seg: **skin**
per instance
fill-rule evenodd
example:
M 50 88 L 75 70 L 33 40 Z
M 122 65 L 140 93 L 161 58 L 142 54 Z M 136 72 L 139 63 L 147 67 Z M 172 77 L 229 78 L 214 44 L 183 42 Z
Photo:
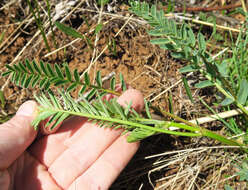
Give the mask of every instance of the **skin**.
M 122 130 L 112 130 L 108 128 L 100 128 L 89 122 L 85 118 L 73 117 L 67 120 L 57 129 L 56 133 L 48 135 L 43 135 L 37 138 L 37 132 L 31 127 L 31 123 L 35 116 L 37 111 L 37 104 L 33 101 L 26 101 L 19 109 L 15 116 L 9 122 L 0 125 L 0 184 L 1 190 L 10 190 L 14 189 L 19 190 L 46 190 L 44 189 L 55 190 L 65 189 L 72 190 L 78 189 L 101 190 L 108 189 L 138 149 L 140 143 L 126 143 L 126 136 L 120 136 Z M 143 108 L 143 95 L 138 91 L 133 89 L 129 89 L 122 94 L 118 99 L 119 103 L 124 106 L 129 102 L 132 101 L 133 108 L 139 111 Z

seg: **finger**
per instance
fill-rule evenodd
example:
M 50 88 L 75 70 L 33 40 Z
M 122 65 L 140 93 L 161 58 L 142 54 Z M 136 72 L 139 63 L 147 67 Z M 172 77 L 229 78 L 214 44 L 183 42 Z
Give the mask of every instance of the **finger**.
M 11 166 L 8 170 L 11 176 L 14 176 L 14 185 L 16 189 L 35 190 L 47 190 L 45 189 L 52 190 L 61 190 L 61 189 L 55 182 L 51 177 L 45 166 L 41 164 L 30 155 L 30 154 L 26 152 L 20 156 Z
M 40 133 L 44 135 L 52 134 L 56 132 L 60 127 L 62 123 L 61 121 L 58 125 L 54 126 L 56 127 L 53 126 L 55 122 L 56 121 L 50 122 L 52 123 L 48 126 L 46 126 L 46 125 L 52 117 L 50 117 L 40 122 L 39 126 L 40 128 Z
M 49 171 L 53 177 L 56 181 L 61 187 L 66 188 L 80 175 L 96 161 L 100 156 L 120 135 L 122 131 L 120 130 L 112 130 L 108 128 L 101 128 L 97 127 L 93 124 L 88 122 L 82 127 L 88 129 L 84 133 L 80 134 L 80 138 L 79 138 L 74 142 L 70 142 L 71 145 L 70 148 L 63 152 L 53 163 L 49 169 Z M 142 108 L 143 102 L 143 96 L 139 91 L 135 90 L 128 90 L 121 96 L 120 96 L 118 100 L 120 104 L 125 105 L 132 100 L 133 103 L 133 107 L 138 110 Z M 61 168 L 67 168 L 65 172 L 61 172 Z
M 40 130 L 41 134 L 42 134 L 46 135 L 55 133 L 60 127 L 62 123 L 62 122 L 60 123 L 52 129 L 50 129 L 54 126 L 52 125 L 56 122 L 52 122 L 49 126 L 46 126 L 47 122 L 52 118 L 48 118 L 40 122 Z M 104 99 L 109 100 L 117 96 L 114 95 L 112 94 L 108 94 L 104 96 Z M 117 92 L 121 92 L 122 91 L 121 84 L 117 84 L 115 89 Z M 132 87 L 131 86 L 127 84 L 127 89 L 132 89 Z
M 2 171 L 0 171 L 0 184 L 1 190 L 7 190 L 11 189 L 9 187 L 11 182 L 10 181 L 10 177 L 9 173 L 7 169 L 6 169 Z
M 49 169 L 49 171 L 58 184 L 63 188 L 67 188 L 72 182 L 75 179 L 83 172 L 101 155 L 103 151 L 113 143 L 115 139 L 117 139 L 122 132 L 119 130 L 112 130 L 109 128 L 100 128 L 92 123 L 88 122 L 82 126 L 86 129 L 83 134 L 81 134 L 80 138 L 75 142 L 58 157 L 52 164 Z M 61 172 L 61 168 L 66 168 L 66 172 Z
M 117 96 L 113 94 L 108 94 L 104 96 L 103 95 L 103 100 L 107 100 L 108 101 L 113 98 L 116 98 Z M 121 93 L 122 91 L 122 89 L 121 84 L 117 84 L 115 87 L 115 91 Z M 127 90 L 132 89 L 133 89 L 132 86 L 131 86 L 128 84 L 126 84 Z
M 79 189 L 98 189 L 107 190 L 111 185 L 130 160 L 136 152 L 138 150 L 139 144 L 140 143 L 127 143 L 126 138 L 126 136 L 120 136 L 101 156 L 101 157 L 96 160 L 93 165 L 91 165 L 89 169 L 88 169 L 72 183 L 68 189 L 68 190 Z
M 84 133 L 85 128 L 82 128 L 82 125 L 87 121 L 86 118 L 78 117 L 72 117 L 65 121 L 61 126 L 56 133 L 44 136 L 37 141 L 30 147 L 28 151 L 37 159 L 43 164 L 47 167 L 49 167 L 57 157 L 65 151 L 68 147 L 64 142 L 67 139 L 72 137 L 75 133 L 75 135 L 79 133 Z
M 62 125 L 58 130 L 57 132 L 51 135 L 45 136 L 37 141 L 32 146 L 29 150 L 31 154 L 35 157 L 43 164 L 48 167 L 52 166 L 51 165 L 57 157 L 63 153 L 67 148 L 75 142 L 82 138 L 81 136 L 85 134 L 85 130 L 86 132 L 92 126 L 88 127 L 86 126 L 82 127 L 83 125 L 86 121 L 86 119 L 81 117 L 74 117 L 65 121 Z M 119 97 L 118 101 L 121 105 L 125 106 L 126 104 L 126 100 L 132 97 L 132 101 L 133 103 L 132 107 L 137 109 L 135 110 L 140 111 L 140 108 L 143 107 L 143 98 L 142 94 L 138 91 L 130 88 L 129 86 L 130 90 L 126 91 L 123 95 Z M 93 136 L 95 136 L 95 132 L 93 132 Z M 118 132 L 119 136 L 120 132 Z M 56 146 L 53 145 L 56 144 Z
M 69 189 L 73 189 L 77 188 L 82 189 L 108 189 L 136 152 L 138 149 L 140 143 L 127 143 L 126 136 L 121 136 L 108 148 L 107 148 L 99 158 L 80 176 L 70 185 Z M 132 104 L 133 108 L 140 112 L 144 105 L 144 99 L 142 95 L 138 90 L 130 89 L 123 94 L 118 100 L 119 104 L 124 105 L 129 104 L 131 96 Z
M 139 112 L 143 109 L 144 105 L 144 98 L 141 92 L 135 89 L 129 89 L 123 93 L 118 99 L 118 103 L 123 106 L 126 107 L 131 101 L 132 103 L 132 108 L 133 108 L 138 112 Z
M 129 104 L 130 100 L 132 103 L 132 107 L 138 112 L 140 112 L 144 105 L 144 100 L 143 96 L 140 91 L 133 89 L 130 88 L 130 89 L 123 93 L 118 99 L 118 103 L 124 107 L 125 107 Z M 79 130 L 79 132 L 80 133 L 75 133 L 72 137 L 67 139 L 65 143 L 65 144 L 69 146 L 78 140 L 82 139 L 81 138 L 81 135 L 84 135 L 83 131 L 87 130 L 83 128 Z M 83 130 L 82 133 L 80 130 Z M 121 132 L 120 130 L 119 134 Z
M 35 138 L 37 133 L 31 125 L 32 120 L 35 118 L 37 105 L 34 101 L 27 101 L 20 107 L 16 114 L 12 119 L 5 123 L 1 125 L 0 126 L 0 169 L 8 168 L 15 159 L 20 156 L 20 154 L 24 152 L 26 148 L 30 145 Z

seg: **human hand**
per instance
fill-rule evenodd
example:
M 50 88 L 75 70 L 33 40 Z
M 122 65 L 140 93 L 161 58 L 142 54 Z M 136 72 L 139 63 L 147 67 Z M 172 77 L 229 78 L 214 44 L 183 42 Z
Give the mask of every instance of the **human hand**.
M 20 107 L 15 117 L 6 123 L 0 126 L 0 184 L 1 190 L 17 189 L 24 190 L 45 190 L 70 189 L 68 190 L 82 189 L 86 190 L 91 189 L 108 189 L 113 182 L 135 153 L 139 147 L 139 143 L 126 143 L 126 136 L 120 136 L 122 130 L 112 130 L 108 128 L 100 128 L 89 122 L 85 118 L 77 117 L 73 117 L 65 121 L 61 126 L 56 133 L 41 137 L 30 146 L 35 138 L 37 133 L 31 126 L 31 121 L 35 118 L 36 103 L 32 101 L 28 101 Z M 140 112 L 143 106 L 143 96 L 139 91 L 131 89 L 125 92 L 118 98 L 118 102 L 123 106 L 132 101 L 133 108 Z

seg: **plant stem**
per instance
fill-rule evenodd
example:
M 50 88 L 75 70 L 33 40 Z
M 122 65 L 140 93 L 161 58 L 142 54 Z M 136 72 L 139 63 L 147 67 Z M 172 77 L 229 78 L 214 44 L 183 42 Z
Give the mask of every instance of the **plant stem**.
M 228 89 L 231 94 L 231 95 L 228 93 L 226 91 L 222 86 L 215 81 L 213 80 L 212 76 L 208 74 L 202 69 L 200 69 L 200 72 L 209 80 L 214 83 L 214 84 L 219 91 L 225 96 L 233 101 L 234 101 L 235 104 L 245 115 L 246 120 L 248 121 L 248 110 L 246 110 L 244 106 L 238 102 L 236 97 L 231 87 L 227 81 L 222 77 L 218 71 L 212 64 L 207 61 L 205 57 L 201 54 L 201 57 L 205 64 L 209 65 L 214 71 L 216 74 Z
M 197 132 L 202 135 L 199 136 L 205 136 L 213 139 L 218 140 L 218 141 L 228 145 L 240 146 L 243 149 L 247 152 L 248 150 L 247 148 L 247 150 L 243 148 L 246 145 L 241 144 L 236 141 L 228 139 L 227 138 L 223 136 L 206 129 L 199 126 L 181 118 L 177 116 L 165 111 L 160 109 L 160 112 L 164 115 L 168 116 L 176 120 L 177 121 L 187 124 L 182 126 L 182 124 L 178 123 L 174 123 L 171 125 L 179 128 L 188 130 L 193 131 L 197 133 Z
M 230 140 L 225 137 L 198 126 L 183 119 L 169 113 L 168 114 L 169 116 L 174 118 L 180 121 L 187 122 L 185 123 L 192 125 L 190 126 L 183 124 L 172 122 L 164 122 L 162 128 L 149 126 L 133 121 L 118 119 L 110 117 L 100 116 L 90 114 L 86 113 L 71 111 L 67 111 L 67 110 L 52 108 L 54 109 L 43 107 L 39 107 L 39 111 L 40 113 L 44 112 L 63 113 L 67 113 L 67 114 L 76 116 L 85 117 L 90 119 L 94 119 L 124 125 L 134 128 L 139 128 L 144 129 L 158 133 L 162 133 L 181 136 L 195 137 L 199 137 L 204 136 L 211 138 L 228 145 L 240 146 L 244 151 L 247 151 L 245 146 L 233 140 Z M 188 130 L 193 132 L 182 132 L 167 130 L 166 128 L 171 127 L 169 126 L 174 126 L 179 128 Z M 152 120 L 154 121 L 152 122 L 162 122 L 160 121 Z M 164 115 L 168 113 L 163 111 Z M 148 121 L 150 120 L 144 119 L 144 121 Z M 142 121 L 142 118 L 137 119 Z
M 49 21 L 50 27 L 52 34 L 52 38 L 54 45 L 54 46 L 57 50 L 57 44 L 55 38 L 55 34 L 53 28 L 54 26 L 52 22 L 51 13 L 51 7 L 49 1 L 50 0 L 46 0 L 46 1 L 48 12 Z
M 234 101 L 235 105 L 244 113 L 247 118 L 248 114 L 248 110 L 246 110 L 244 106 L 238 102 L 237 101 L 234 97 L 227 93 L 226 90 L 223 89 L 217 82 L 213 82 L 213 80 L 211 80 L 212 78 L 210 76 L 206 75 L 207 80 L 208 79 L 214 83 L 214 84 L 219 91 L 225 96 L 230 99 Z
M 27 2 L 29 6 L 34 18 L 35 18 L 36 25 L 37 25 L 40 31 L 44 41 L 46 47 L 49 52 L 51 52 L 50 47 L 49 47 L 47 39 L 45 34 L 44 29 L 41 22 L 39 8 L 38 9 L 38 4 L 37 0 L 35 0 L 36 7 L 37 11 L 36 10 L 38 17 L 38 19 L 35 12 L 31 4 L 30 0 L 27 0 Z
M 66 113 L 70 115 L 78 116 L 93 119 L 104 121 L 113 122 L 111 123 L 116 123 L 133 127 L 134 128 L 140 128 L 161 133 L 176 135 L 181 136 L 185 136 L 194 137 L 201 136 L 201 134 L 199 133 L 191 133 L 183 132 L 171 131 L 166 129 L 153 127 L 134 122 L 134 121 L 123 120 L 114 118 L 101 116 L 93 115 L 85 113 L 70 111 L 65 110 L 61 109 L 53 109 L 53 110 L 50 108 L 39 107 L 39 112 L 45 112 L 47 111 L 56 113 L 60 112 L 62 113 Z

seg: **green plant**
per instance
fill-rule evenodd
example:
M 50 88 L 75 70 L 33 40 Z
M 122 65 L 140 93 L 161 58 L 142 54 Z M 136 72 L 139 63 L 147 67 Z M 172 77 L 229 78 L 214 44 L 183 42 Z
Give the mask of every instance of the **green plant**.
M 33 16 L 35 20 L 36 24 L 40 31 L 46 47 L 49 52 L 51 51 L 50 47 L 48 43 L 47 36 L 46 38 L 45 30 L 43 24 L 41 20 L 39 7 L 38 2 L 37 0 L 32 1 L 34 2 L 34 6 L 33 7 L 30 0 L 27 0 L 28 5 Z M 50 13 L 50 5 L 48 1 L 47 1 L 49 6 L 48 10 L 49 10 Z M 51 18 L 49 18 L 50 22 L 51 25 Z M 51 26 L 52 28 L 52 25 Z
M 111 38 L 109 39 L 108 48 L 112 55 L 113 54 L 115 56 L 117 56 L 116 43 L 114 38 Z
M 60 30 L 66 34 L 67 35 L 75 38 L 84 39 L 86 42 L 88 46 L 89 47 L 91 48 L 89 49 L 93 49 L 93 46 L 91 40 L 86 36 L 85 35 L 78 32 L 74 29 L 63 24 L 59 22 L 55 22 L 55 24 L 59 30 Z
M 242 182 L 246 182 L 247 185 L 248 183 L 247 184 L 248 180 L 248 163 L 246 159 L 244 160 L 240 163 L 236 164 L 235 166 L 238 170 L 235 175 L 239 176 L 239 181 Z M 235 189 L 230 186 L 226 184 L 225 186 L 225 190 L 233 190 Z
M 221 105 L 227 105 L 232 104 L 238 107 L 247 118 L 248 112 L 244 106 L 247 102 L 248 93 L 247 90 L 248 85 L 247 62 L 245 60 L 247 52 L 244 49 L 247 43 L 248 37 L 246 30 L 240 33 L 239 37 L 234 47 L 237 53 L 234 52 L 232 58 L 231 58 L 233 65 L 226 60 L 221 62 L 213 58 L 207 49 L 205 37 L 199 32 L 196 37 L 190 26 L 185 23 L 179 25 L 173 20 L 168 20 L 165 16 L 163 10 L 158 11 L 154 5 L 150 6 L 144 2 L 142 3 L 134 1 L 130 1 L 131 6 L 130 10 L 137 15 L 148 21 L 148 22 L 152 29 L 148 31 L 148 34 L 154 37 L 151 41 L 152 44 L 158 45 L 163 49 L 171 51 L 171 54 L 174 58 L 188 61 L 190 64 L 180 69 L 181 73 L 198 72 L 205 76 L 206 80 L 200 82 L 195 85 L 195 87 L 200 88 L 215 86 L 218 90 L 225 97 Z M 246 36 L 243 39 L 242 36 Z M 241 38 L 242 42 L 240 43 Z
M 11 78 L 14 83 L 25 88 L 39 86 L 43 91 L 48 90 L 48 96 L 46 96 L 44 92 L 40 95 L 36 96 L 36 100 L 40 103 L 38 115 L 34 121 L 33 124 L 36 128 L 41 121 L 49 117 L 50 119 L 46 126 L 52 125 L 51 129 L 68 117 L 73 115 L 85 117 L 94 122 L 96 122 L 101 126 L 116 128 L 124 128 L 125 132 L 130 132 L 128 139 L 129 142 L 140 140 L 152 135 L 163 133 L 182 136 L 197 137 L 206 136 L 217 140 L 223 143 L 240 147 L 246 149 L 243 145 L 233 140 L 230 140 L 223 136 L 191 123 L 170 113 L 165 113 L 180 123 L 172 121 L 162 121 L 152 119 L 149 109 L 149 103 L 145 101 L 146 118 L 138 114 L 135 110 L 131 108 L 131 103 L 124 108 L 118 104 L 115 98 L 109 101 L 102 100 L 102 96 L 107 93 L 111 93 L 118 96 L 121 94 L 115 91 L 116 78 L 111 78 L 111 89 L 104 89 L 102 86 L 102 82 L 100 72 L 97 73 L 95 86 L 90 83 L 89 75 L 87 73 L 83 76 L 85 81 L 81 82 L 77 70 L 71 72 L 68 65 L 66 64 L 62 67 L 56 64 L 53 69 L 50 64 L 46 64 L 41 61 L 38 65 L 34 60 L 31 64 L 27 59 L 25 63 L 16 64 L 12 66 L 6 65 L 7 69 L 3 76 L 11 75 Z M 80 87 L 79 94 L 80 99 L 75 99 L 71 97 L 70 92 L 77 87 Z M 122 75 L 120 74 L 121 87 L 124 92 L 127 89 Z M 56 91 L 59 95 L 55 96 L 51 89 L 51 85 L 61 89 Z M 176 127 L 185 131 L 174 131 L 170 130 L 170 127 Z M 90 92 L 85 98 L 83 94 L 88 88 Z M 94 95 L 97 97 L 92 103 L 90 100 Z
M 3 91 L 1 89 L 0 92 L 0 108 L 3 109 L 4 109 L 4 108 L 6 104 L 6 103 Z
M 39 122 L 49 117 L 49 121 L 46 125 L 52 128 L 67 118 L 74 115 L 85 117 L 101 126 L 125 129 L 124 133 L 129 132 L 128 141 L 131 142 L 143 139 L 152 135 L 156 135 L 162 133 L 182 136 L 195 137 L 200 137 L 205 136 L 229 145 L 240 146 L 245 152 L 248 149 L 242 144 L 187 121 L 173 114 L 160 110 L 160 112 L 170 117 L 174 121 L 163 121 L 152 119 L 149 107 L 149 103 L 145 100 L 145 116 L 139 114 L 131 107 L 132 103 L 130 103 L 124 108 L 117 103 L 116 98 L 109 101 L 101 100 L 105 94 L 110 93 L 120 96 L 120 93 L 115 91 L 116 80 L 114 76 L 111 80 L 110 89 L 103 88 L 102 84 L 101 73 L 97 71 L 96 80 L 96 85 L 91 84 L 87 71 L 84 75 L 83 81 L 81 81 L 77 69 L 71 71 L 65 62 L 63 66 L 56 64 L 52 66 L 41 61 L 39 64 L 34 61 L 25 60 L 25 64 L 21 62 L 12 66 L 6 65 L 7 71 L 1 75 L 6 76 L 11 75 L 11 80 L 17 85 L 27 88 L 34 88 L 37 86 L 42 90 L 41 95 L 36 95 L 35 98 L 39 103 L 38 114 L 32 125 L 37 129 Z M 166 49 L 173 50 L 173 56 L 179 58 L 187 58 L 194 61 L 203 61 L 208 69 L 211 60 L 206 51 L 205 41 L 202 34 L 198 34 L 198 41 L 196 40 L 193 32 L 187 25 L 183 25 L 179 31 L 174 21 L 169 21 L 164 18 L 163 11 L 159 11 L 153 6 L 150 14 L 149 7 L 145 4 L 141 4 L 137 8 L 138 4 L 133 4 L 134 10 L 144 16 L 148 20 L 152 17 L 152 26 L 158 27 L 149 32 L 155 36 L 166 35 L 167 38 L 152 39 L 152 43 L 157 44 Z M 59 23 L 55 24 L 68 34 L 72 36 L 83 38 L 83 36 L 74 30 L 67 27 Z M 199 68 L 201 66 L 194 64 L 183 69 L 185 70 L 199 70 L 206 75 L 208 70 Z M 125 92 L 126 86 L 122 74 L 120 74 L 121 89 Z M 78 98 L 73 98 L 69 93 L 74 90 L 78 90 Z M 213 77 L 211 72 L 208 76 L 212 86 L 220 83 L 211 80 Z M 173 131 L 170 127 L 175 127 L 182 130 L 178 131 Z M 58 90 L 51 91 L 52 87 Z M 88 90 L 87 96 L 83 95 Z M 197 43 L 199 49 L 195 48 Z M 93 101 L 91 97 L 96 97 Z M 231 97 L 227 92 L 223 89 Z
M 210 52 L 207 48 L 207 42 L 201 32 L 198 31 L 197 38 L 189 25 L 185 23 L 181 24 L 177 24 L 174 20 L 170 20 L 165 17 L 163 10 L 157 10 L 155 5 L 150 6 L 144 2 L 130 1 L 131 8 L 130 9 L 133 13 L 146 20 L 151 27 L 151 29 L 147 33 L 153 37 L 151 41 L 152 44 L 158 45 L 162 48 L 171 52 L 172 57 L 189 62 L 190 64 L 180 69 L 181 73 L 195 72 L 204 76 L 205 80 L 198 83 L 194 86 L 198 88 L 215 87 L 222 95 L 215 96 L 220 100 L 217 104 L 222 106 L 224 110 L 229 110 L 230 107 L 237 106 L 242 112 L 244 114 L 235 118 L 230 118 L 229 122 L 221 118 L 218 119 L 235 135 L 242 134 L 243 138 L 241 141 L 247 144 L 247 132 L 248 110 L 244 107 L 248 105 L 248 61 L 247 63 L 248 55 L 247 49 L 248 41 L 248 28 L 247 24 L 248 18 L 247 13 L 243 12 L 246 17 L 246 21 L 241 29 L 236 41 L 231 46 L 231 53 L 220 52 L 218 59 L 212 57 Z M 241 170 L 237 173 L 242 181 L 247 181 L 248 177 L 247 161 L 243 161 L 242 165 L 238 168 Z M 188 98 L 193 102 L 192 95 L 185 77 L 182 77 Z M 217 40 L 222 38 L 216 38 L 216 27 L 213 28 L 213 33 L 210 38 Z M 216 112 L 202 100 L 203 104 L 212 112 Z M 162 112 L 166 115 L 176 119 L 176 117 L 170 113 Z M 231 190 L 232 186 L 225 185 L 225 190 Z M 216 25 L 215 20 L 214 21 L 214 26 Z M 181 119 L 177 119 L 178 122 Z
M 57 48 L 57 44 L 56 43 L 54 29 L 54 25 L 52 21 L 51 10 L 51 6 L 49 0 L 46 0 L 46 4 L 47 8 L 48 16 L 50 27 L 52 34 L 52 40 L 54 44 L 54 47 Z
M 236 166 L 239 170 L 240 171 L 236 173 L 239 177 L 240 175 L 240 179 L 239 179 L 240 181 L 244 181 L 248 182 L 248 164 L 247 160 L 243 160 L 240 166 Z

